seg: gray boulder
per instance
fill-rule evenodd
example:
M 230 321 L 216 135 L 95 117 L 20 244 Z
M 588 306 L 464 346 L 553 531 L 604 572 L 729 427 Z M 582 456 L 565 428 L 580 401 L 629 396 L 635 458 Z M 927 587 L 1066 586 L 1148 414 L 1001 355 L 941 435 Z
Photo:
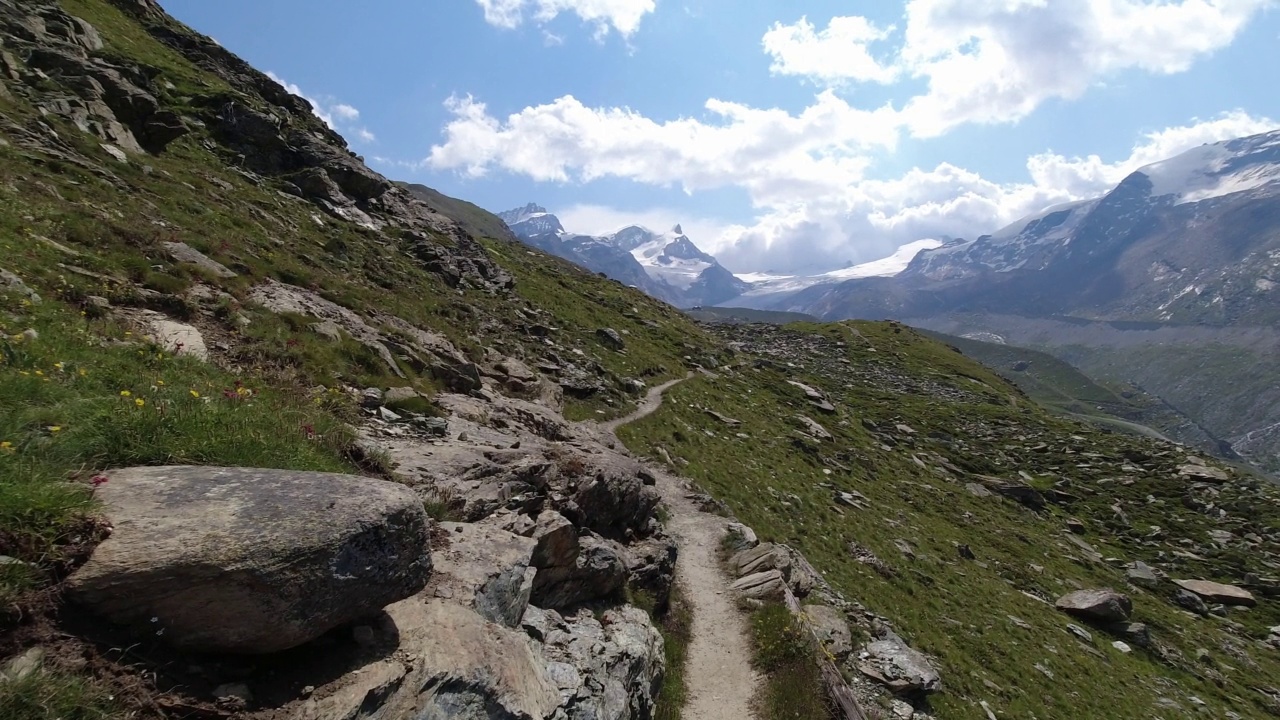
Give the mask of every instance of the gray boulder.
M 771 599 L 780 599 L 785 596 L 787 589 L 786 581 L 781 572 L 777 570 L 768 570 L 754 574 L 745 576 L 731 584 L 730 589 L 745 598 L 762 600 Z
M 881 639 L 871 643 L 861 653 L 858 668 L 863 674 L 883 684 L 896 693 L 931 693 L 940 690 L 942 683 L 940 675 L 925 656 L 912 648 L 900 637 L 891 631 L 885 630 Z
M 820 605 L 809 605 L 804 607 L 803 611 L 815 633 L 824 647 L 837 661 L 841 661 L 851 653 L 853 648 L 851 631 L 844 613 L 832 607 Z
M 1090 589 L 1077 591 L 1061 597 L 1055 603 L 1056 608 L 1071 615 L 1085 619 L 1103 622 L 1119 622 L 1128 620 L 1132 612 L 1132 602 L 1128 596 L 1109 589 Z
M 431 587 L 437 597 L 449 598 L 475 609 L 480 616 L 492 622 L 509 627 L 517 627 L 529 602 L 536 570 L 531 565 L 535 541 L 496 528 L 475 524 L 444 522 L 439 526 L 448 536 L 447 544 L 437 549 L 434 555 L 436 576 L 431 580 Z
M 598 339 L 607 347 L 616 351 L 622 351 L 625 347 L 625 343 L 620 333 L 611 328 L 599 328 L 596 333 Z
M 68 580 L 68 598 L 117 623 L 133 626 L 182 650 L 242 653 L 269 653 L 301 645 L 336 626 L 378 611 L 423 589 L 431 570 L 427 520 L 421 503 L 409 489 L 398 484 L 345 475 L 289 471 L 178 466 L 135 468 L 106 473 L 110 480 L 96 491 L 114 532 Z
M 627 567 L 620 553 L 612 547 L 608 541 L 594 536 L 579 537 L 579 552 L 571 565 L 547 567 L 539 569 L 533 581 L 532 602 L 539 607 L 557 609 L 569 607 L 602 598 L 613 596 L 621 590 L 627 577 Z
M 739 577 L 750 575 L 770 570 L 778 570 L 785 578 L 789 576 L 791 565 L 790 557 L 784 549 L 769 543 L 764 543 L 735 554 L 728 562 Z
M 1256 606 L 1257 602 L 1255 598 L 1249 591 L 1237 586 L 1203 580 L 1174 580 L 1175 584 L 1182 588 L 1195 594 L 1206 600 L 1227 605 L 1250 607 Z

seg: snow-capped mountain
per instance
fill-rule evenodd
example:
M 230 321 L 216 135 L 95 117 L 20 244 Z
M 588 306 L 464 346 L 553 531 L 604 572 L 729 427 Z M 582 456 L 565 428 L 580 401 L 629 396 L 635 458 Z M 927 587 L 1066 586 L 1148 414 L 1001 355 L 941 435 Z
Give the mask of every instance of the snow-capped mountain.
M 596 236 L 576 234 L 566 231 L 557 217 L 535 204 L 497 214 L 518 237 L 530 244 L 640 289 L 680 308 L 716 304 L 733 299 L 750 287 L 723 267 L 714 257 L 700 250 L 678 225 L 666 232 L 655 232 L 640 226 L 630 226 L 610 235 Z
M 878 277 L 891 277 L 903 272 L 917 255 L 924 251 L 945 246 L 941 240 L 927 239 L 904 244 L 889 256 L 872 261 L 814 275 L 785 275 L 766 273 L 743 274 L 738 276 L 752 287 L 733 303 L 748 308 L 770 308 L 801 291 L 818 286 L 832 287 L 839 283 L 854 279 Z

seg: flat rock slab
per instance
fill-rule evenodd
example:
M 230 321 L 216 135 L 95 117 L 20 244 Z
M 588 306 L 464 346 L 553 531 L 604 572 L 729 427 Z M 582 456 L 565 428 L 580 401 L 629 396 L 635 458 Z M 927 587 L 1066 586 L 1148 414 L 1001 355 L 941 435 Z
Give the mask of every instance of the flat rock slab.
M 237 277 L 235 272 L 186 244 L 181 242 L 162 242 L 166 254 L 176 262 L 194 265 L 217 277 L 225 279 Z
M 528 604 L 536 571 L 531 565 L 535 541 L 492 526 L 445 522 L 439 526 L 449 536 L 447 546 L 436 548 L 434 563 L 436 574 L 430 583 L 437 595 L 471 607 L 486 620 L 510 627 L 517 626 Z
M 129 320 L 133 322 L 146 338 L 173 354 L 190 356 L 200 360 L 207 360 L 209 355 L 205 341 L 199 329 L 194 326 L 176 321 L 163 314 L 148 310 L 132 310 L 121 313 Z
M 1232 585 L 1202 580 L 1174 580 L 1175 584 L 1207 600 L 1227 605 L 1250 607 L 1256 606 L 1257 602 L 1255 598 L 1248 590 Z
M 182 650 L 255 654 L 280 651 L 308 642 L 336 626 L 373 613 L 424 588 L 431 570 L 427 519 L 421 501 L 404 485 L 354 476 L 294 471 L 179 466 L 134 468 L 106 473 L 109 479 L 96 492 L 115 531 L 67 581 L 70 599 L 117 623 L 133 626 Z

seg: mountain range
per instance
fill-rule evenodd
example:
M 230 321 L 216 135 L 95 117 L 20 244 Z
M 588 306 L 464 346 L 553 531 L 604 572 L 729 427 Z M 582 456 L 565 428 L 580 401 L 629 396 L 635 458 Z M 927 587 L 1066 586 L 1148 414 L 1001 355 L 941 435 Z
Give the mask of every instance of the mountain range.
M 919 252 L 899 274 L 812 287 L 784 296 L 766 297 L 753 307 L 808 313 L 825 319 L 890 317 L 933 330 L 1029 346 L 1050 352 L 1101 379 L 1140 386 L 1178 409 L 1247 458 L 1272 471 L 1280 469 L 1280 371 L 1275 360 L 1280 337 L 1280 130 L 1203 146 L 1137 170 L 1101 197 L 1046 209 L 994 233 L 971 240 L 956 240 Z

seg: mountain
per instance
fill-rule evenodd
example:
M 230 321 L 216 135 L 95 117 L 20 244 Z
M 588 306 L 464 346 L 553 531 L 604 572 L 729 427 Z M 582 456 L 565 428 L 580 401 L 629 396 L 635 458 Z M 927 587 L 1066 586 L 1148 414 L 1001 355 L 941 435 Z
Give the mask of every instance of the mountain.
M 731 303 L 745 307 L 764 309 L 777 305 L 801 291 L 817 287 L 828 289 L 844 281 L 861 278 L 886 277 L 897 275 L 907 268 L 914 258 L 923 251 L 943 246 L 943 241 L 926 239 L 905 244 L 890 255 L 879 259 L 815 275 L 782 275 L 766 273 L 745 274 L 739 277 L 751 284 L 750 289 Z
M 699 249 L 678 225 L 668 232 L 659 233 L 640 226 L 630 226 L 606 236 L 590 236 L 567 232 L 557 217 L 536 204 L 530 203 L 524 207 L 497 213 L 515 235 L 527 243 L 641 290 L 678 307 L 690 307 L 718 304 L 738 297 L 750 286 L 721 266 L 715 258 Z
M 1135 171 L 1102 197 L 1050 208 L 994 233 L 920 252 L 899 275 L 806 288 L 769 306 L 828 318 L 891 317 L 954 334 L 985 332 L 1060 354 L 1090 373 L 1115 382 L 1136 382 L 1183 410 L 1215 436 L 1228 440 L 1265 468 L 1280 469 L 1280 371 L 1272 359 L 1280 343 L 1280 130 L 1203 146 Z

